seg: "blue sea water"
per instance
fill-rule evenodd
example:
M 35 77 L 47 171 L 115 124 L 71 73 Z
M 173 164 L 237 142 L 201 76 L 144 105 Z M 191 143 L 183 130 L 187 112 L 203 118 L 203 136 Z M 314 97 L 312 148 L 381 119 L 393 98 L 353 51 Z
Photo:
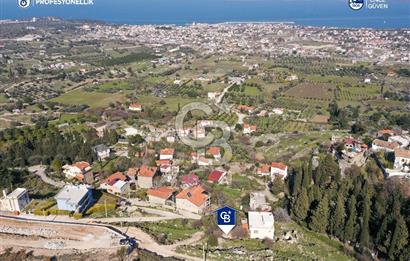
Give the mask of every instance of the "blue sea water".
M 362 9 L 356 12 L 348 7 L 348 0 L 217 0 L 94 0 L 94 6 L 51 6 L 37 5 L 24 9 L 18 7 L 15 0 L 0 0 L 0 19 L 21 19 L 33 17 L 50 16 L 72 19 L 85 19 L 102 20 L 110 23 L 129 24 L 185 24 L 195 22 L 211 23 L 230 22 L 273 22 L 288 21 L 303 25 L 345 27 L 396 28 L 410 28 L 410 0 L 385 0 L 389 5 L 388 9 L 376 10 Z

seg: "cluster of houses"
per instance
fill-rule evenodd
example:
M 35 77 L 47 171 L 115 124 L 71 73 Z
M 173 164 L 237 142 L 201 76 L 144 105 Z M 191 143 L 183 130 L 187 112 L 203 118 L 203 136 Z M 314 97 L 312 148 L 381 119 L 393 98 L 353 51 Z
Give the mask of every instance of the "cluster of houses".
M 378 132 L 378 138 L 372 142 L 372 149 L 375 151 L 381 151 L 387 153 L 394 153 L 394 158 L 393 169 L 386 168 L 384 171 L 388 177 L 394 177 L 394 176 L 410 178 L 410 137 L 407 132 L 404 132 L 400 130 L 382 130 Z
M 269 165 L 267 164 L 263 164 L 257 168 L 256 173 L 258 176 L 269 177 L 272 179 L 270 180 L 276 180 L 274 179 L 278 178 L 283 180 L 287 178 L 288 174 L 288 166 L 281 162 L 273 162 Z
M 394 159 L 392 163 L 393 168 L 388 168 L 381 164 L 386 177 L 410 177 L 410 137 L 407 132 L 400 130 L 391 130 L 388 129 L 384 130 L 377 131 L 377 137 L 371 142 L 371 148 L 361 140 L 350 137 L 340 138 L 342 137 L 332 137 L 332 144 L 343 143 L 343 150 L 341 150 L 341 160 L 351 165 L 354 164 L 358 166 L 363 166 L 365 163 L 368 156 L 372 153 L 377 153 L 392 154 Z M 333 151 L 335 154 L 335 149 Z

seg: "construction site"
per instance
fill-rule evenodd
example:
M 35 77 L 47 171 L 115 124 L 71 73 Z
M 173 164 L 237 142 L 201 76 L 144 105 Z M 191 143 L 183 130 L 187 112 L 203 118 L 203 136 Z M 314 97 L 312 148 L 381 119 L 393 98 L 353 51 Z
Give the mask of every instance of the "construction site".
M 31 220 L 21 220 L 13 218 L 0 217 L 0 252 L 10 249 L 23 249 L 27 251 L 31 251 L 37 256 L 56 256 L 76 253 L 79 254 L 96 252 L 100 258 L 106 256 L 117 253 L 121 249 L 120 240 L 124 238 L 122 234 L 108 227 L 88 224 L 59 223 Z M 106 252 L 106 255 L 101 254 Z

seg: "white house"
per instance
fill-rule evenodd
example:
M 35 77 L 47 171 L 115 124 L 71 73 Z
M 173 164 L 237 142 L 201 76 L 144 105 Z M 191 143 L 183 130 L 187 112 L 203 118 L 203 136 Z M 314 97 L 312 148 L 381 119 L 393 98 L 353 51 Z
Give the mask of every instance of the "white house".
M 140 104 L 130 104 L 128 109 L 131 111 L 136 112 L 141 112 L 142 110 L 142 105 Z
M 123 173 L 119 172 L 116 172 L 108 177 L 105 181 L 101 183 L 100 188 L 105 190 L 109 193 L 117 195 L 123 195 L 129 192 L 130 186 L 129 181 L 128 183 L 127 178 Z
M 207 155 L 208 154 L 214 158 L 216 160 L 220 160 L 222 157 L 221 152 L 221 148 L 219 147 L 209 147 L 207 151 Z
M 262 176 L 270 176 L 271 174 L 270 170 L 270 166 L 268 164 L 264 164 L 262 165 L 258 168 L 257 169 L 257 175 Z
M 404 136 L 405 135 L 401 136 L 392 136 L 388 138 L 388 142 L 395 143 L 399 143 L 401 148 L 406 148 L 410 143 L 410 137 L 408 136 Z
M 61 210 L 74 211 L 81 213 L 86 210 L 89 205 L 93 202 L 92 191 L 90 186 L 84 185 L 65 185 L 59 192 L 55 197 L 57 204 L 57 208 Z
M 273 240 L 274 238 L 274 217 L 272 213 L 270 212 L 249 212 L 248 215 L 248 222 L 249 226 L 250 238 L 255 239 L 263 239 L 267 238 Z
M 143 134 L 142 132 L 137 129 L 133 127 L 126 127 L 128 128 L 124 128 L 125 132 L 126 132 L 125 135 L 126 136 L 134 136 Z
M 30 201 L 28 193 L 26 189 L 24 188 L 17 188 L 11 193 L 7 195 L 6 191 L 4 189 L 3 192 L 3 196 L 0 200 L 0 210 L 5 211 L 12 211 L 10 212 L 16 211 L 20 212 L 28 205 Z
M 78 178 L 80 179 L 84 177 L 84 174 L 92 169 L 89 163 L 87 162 L 82 162 L 77 162 L 71 165 L 65 165 L 61 168 L 63 168 L 63 172 L 67 178 L 71 179 L 74 178 Z
M 288 173 L 288 166 L 280 162 L 272 162 L 271 167 L 271 174 L 272 180 L 279 176 L 283 179 L 284 179 L 287 177 Z
M 101 144 L 94 147 L 93 146 L 93 151 L 96 153 L 99 160 L 104 160 L 104 159 L 109 157 L 111 151 L 109 147 L 103 144 Z
M 410 150 L 398 149 L 396 149 L 395 152 L 395 157 L 394 168 L 397 169 L 398 169 L 404 172 L 410 172 Z
M 257 126 L 255 125 L 243 124 L 243 134 L 250 134 L 256 132 L 257 128 Z
M 173 160 L 174 158 L 175 150 L 170 148 L 165 148 L 167 149 L 162 149 L 160 152 L 160 160 Z
M 275 108 L 271 111 L 277 115 L 283 115 L 284 113 L 284 109 L 280 108 Z
M 378 151 L 393 152 L 395 149 L 400 147 L 400 144 L 396 142 L 390 142 L 378 139 L 375 139 L 372 143 L 372 148 L 374 151 Z

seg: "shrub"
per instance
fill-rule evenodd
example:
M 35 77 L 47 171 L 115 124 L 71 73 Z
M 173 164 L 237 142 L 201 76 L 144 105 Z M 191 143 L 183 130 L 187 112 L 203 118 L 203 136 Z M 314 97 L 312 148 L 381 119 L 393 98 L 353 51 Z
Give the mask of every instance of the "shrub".
M 74 213 L 73 216 L 74 219 L 81 219 L 83 217 L 82 213 Z
M 86 212 L 87 215 L 91 215 L 98 212 L 105 212 L 105 205 L 103 204 L 95 204 L 93 207 L 89 208 Z M 107 212 L 115 209 L 116 207 L 116 205 L 114 204 L 106 204 Z
M 48 216 L 50 214 L 48 210 L 37 209 L 36 208 L 33 212 L 34 215 L 41 216 Z
M 48 210 L 49 214 L 54 215 L 70 215 L 71 213 L 71 211 L 65 210 L 54 209 L 50 209 Z

